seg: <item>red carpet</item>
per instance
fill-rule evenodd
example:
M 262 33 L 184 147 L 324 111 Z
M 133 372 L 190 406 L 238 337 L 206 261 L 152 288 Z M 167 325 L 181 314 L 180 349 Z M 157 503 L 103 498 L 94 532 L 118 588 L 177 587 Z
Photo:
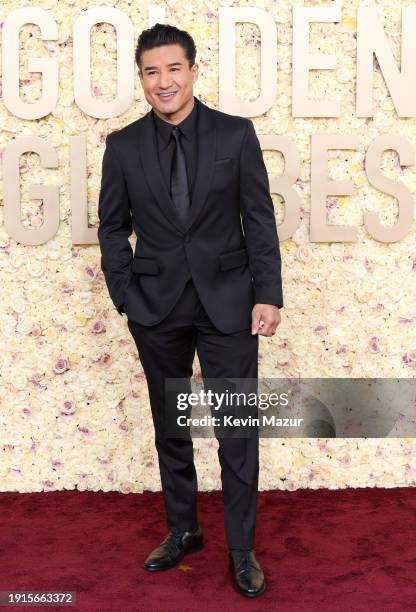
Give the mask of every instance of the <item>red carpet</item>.
M 152 575 L 141 568 L 144 558 L 166 535 L 163 501 L 160 493 L 131 494 L 67 491 L 26 494 L 0 493 L 0 555 L 1 567 L 0 590 L 77 590 L 77 605 L 72 607 L 14 607 L 15 610 L 81 610 L 87 612 L 179 612 L 240 610 L 255 611 L 345 611 L 382 612 L 414 610 L 416 605 L 416 498 L 414 488 L 389 489 L 301 490 L 293 492 L 272 491 L 260 493 L 256 548 L 257 556 L 263 566 L 269 584 L 266 593 L 257 599 L 245 599 L 233 591 L 227 571 L 227 560 L 223 526 L 221 493 L 200 493 L 200 521 L 205 533 L 206 549 L 184 559 L 182 567 Z

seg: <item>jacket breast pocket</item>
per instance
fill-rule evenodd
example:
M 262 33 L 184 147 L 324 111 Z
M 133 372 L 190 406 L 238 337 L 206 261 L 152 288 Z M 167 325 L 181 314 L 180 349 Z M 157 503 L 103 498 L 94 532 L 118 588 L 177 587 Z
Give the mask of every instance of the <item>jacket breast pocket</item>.
M 227 270 L 235 268 L 244 265 L 248 262 L 248 254 L 246 248 L 244 248 L 221 254 L 219 258 L 220 262 L 220 270 Z
M 131 269 L 133 273 L 140 274 L 156 275 L 160 273 L 160 269 L 158 261 L 156 259 L 143 257 L 139 256 L 134 256 L 132 263 Z
M 232 184 L 233 178 L 234 160 L 231 158 L 222 158 L 224 159 L 219 159 L 214 162 L 214 170 L 212 182 L 211 189 L 216 190 L 222 190 L 226 188 Z

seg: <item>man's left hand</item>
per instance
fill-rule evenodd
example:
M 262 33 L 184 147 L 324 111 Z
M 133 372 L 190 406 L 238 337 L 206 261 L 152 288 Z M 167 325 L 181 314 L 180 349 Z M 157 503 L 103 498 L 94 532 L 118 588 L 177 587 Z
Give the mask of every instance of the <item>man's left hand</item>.
M 281 321 L 281 318 L 278 306 L 267 304 L 256 304 L 252 311 L 252 322 L 251 331 L 252 335 L 258 334 L 266 336 L 273 336 L 276 330 Z

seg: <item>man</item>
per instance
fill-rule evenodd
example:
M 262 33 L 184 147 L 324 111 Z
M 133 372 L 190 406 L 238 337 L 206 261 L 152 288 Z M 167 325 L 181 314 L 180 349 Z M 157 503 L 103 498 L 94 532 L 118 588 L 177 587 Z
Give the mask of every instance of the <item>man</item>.
M 283 307 L 279 243 L 266 169 L 252 121 L 209 108 L 193 95 L 193 87 L 198 75 L 195 44 L 189 33 L 168 25 L 157 24 L 140 35 L 136 50 L 136 62 L 145 97 L 152 108 L 144 117 L 107 136 L 98 209 L 101 264 L 111 299 L 120 314 L 125 313 L 147 379 L 169 534 L 145 561 L 144 568 L 153 572 L 174 567 L 185 555 L 203 548 L 202 531 L 197 520 L 197 477 L 194 464 L 192 440 L 164 434 L 165 379 L 190 379 L 196 349 L 204 380 L 225 377 L 256 379 L 258 375 L 258 335 L 272 336 L 280 322 L 279 308 Z M 258 435 L 242 438 L 218 438 L 224 508 L 225 527 L 234 587 L 245 596 L 259 596 L 265 589 L 264 574 L 253 552 L 258 481 Z M 134 256 L 128 238 L 134 229 L 137 238 Z

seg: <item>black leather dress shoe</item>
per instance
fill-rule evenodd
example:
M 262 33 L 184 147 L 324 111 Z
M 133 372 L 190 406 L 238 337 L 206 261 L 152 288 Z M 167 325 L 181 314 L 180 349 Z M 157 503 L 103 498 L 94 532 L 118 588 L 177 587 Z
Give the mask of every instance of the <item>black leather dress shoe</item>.
M 233 550 L 229 552 L 230 567 L 233 573 L 235 589 L 241 594 L 250 597 L 255 597 L 261 595 L 265 589 L 265 581 L 262 569 L 255 557 L 253 550 L 241 552 Z
M 186 532 L 182 534 L 174 534 L 170 532 L 160 545 L 148 556 L 144 564 L 145 569 L 149 571 L 165 570 L 176 566 L 183 557 L 187 554 L 199 551 L 203 548 L 203 535 L 200 527 L 194 532 Z

